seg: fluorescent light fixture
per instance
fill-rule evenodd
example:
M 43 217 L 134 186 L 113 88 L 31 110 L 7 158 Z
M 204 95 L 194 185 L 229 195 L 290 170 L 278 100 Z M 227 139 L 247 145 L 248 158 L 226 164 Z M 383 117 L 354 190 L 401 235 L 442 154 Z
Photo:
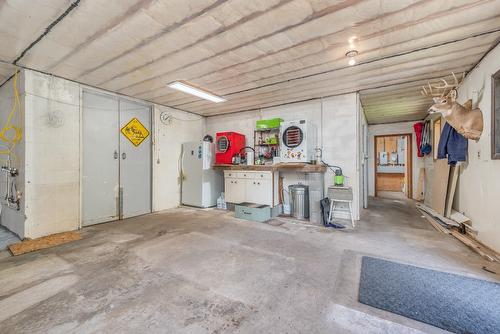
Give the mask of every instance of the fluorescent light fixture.
M 227 100 L 219 96 L 217 96 L 208 92 L 192 86 L 186 83 L 178 81 L 168 84 L 168 87 L 202 98 L 216 103 L 224 102 Z

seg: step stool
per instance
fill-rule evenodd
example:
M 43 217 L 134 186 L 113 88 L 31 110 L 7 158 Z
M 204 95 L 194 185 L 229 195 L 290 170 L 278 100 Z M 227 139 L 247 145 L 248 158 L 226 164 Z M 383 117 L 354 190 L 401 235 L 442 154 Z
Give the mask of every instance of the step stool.
M 328 220 L 328 222 L 332 222 L 333 213 L 336 208 L 336 203 L 348 203 L 348 210 L 341 210 L 337 209 L 337 212 L 349 212 L 351 220 L 352 226 L 354 229 L 355 225 L 353 215 L 352 206 L 353 196 L 352 187 L 336 186 L 329 186 L 328 189 L 327 196 L 330 201 L 330 210 Z

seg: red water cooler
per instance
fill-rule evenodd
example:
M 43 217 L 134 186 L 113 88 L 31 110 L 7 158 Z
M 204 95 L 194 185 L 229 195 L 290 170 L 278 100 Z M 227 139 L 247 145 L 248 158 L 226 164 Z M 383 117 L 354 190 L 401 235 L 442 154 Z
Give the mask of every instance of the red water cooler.
M 245 136 L 242 134 L 234 132 L 221 132 L 216 134 L 216 164 L 231 164 L 233 156 L 239 153 L 242 148 L 245 147 Z

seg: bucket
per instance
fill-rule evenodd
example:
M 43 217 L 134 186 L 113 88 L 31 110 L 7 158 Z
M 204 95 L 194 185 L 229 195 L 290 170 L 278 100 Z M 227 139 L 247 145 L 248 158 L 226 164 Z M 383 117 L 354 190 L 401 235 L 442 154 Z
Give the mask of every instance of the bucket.
M 299 219 L 305 219 L 309 218 L 309 187 L 306 185 L 297 184 L 289 186 L 290 202 L 290 212 L 293 217 Z

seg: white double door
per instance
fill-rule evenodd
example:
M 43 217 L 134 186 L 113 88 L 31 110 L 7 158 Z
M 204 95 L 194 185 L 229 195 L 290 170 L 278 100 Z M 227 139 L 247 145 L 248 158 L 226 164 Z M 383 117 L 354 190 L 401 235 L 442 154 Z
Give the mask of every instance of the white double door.
M 151 213 L 151 108 L 128 100 L 109 95 L 83 91 L 83 111 L 82 115 L 83 127 L 83 138 L 82 147 L 83 151 L 82 178 L 82 222 L 84 226 Z M 123 131 L 131 135 L 126 136 L 122 131 L 132 120 L 134 125 L 129 132 Z M 143 139 L 138 145 L 138 138 Z

